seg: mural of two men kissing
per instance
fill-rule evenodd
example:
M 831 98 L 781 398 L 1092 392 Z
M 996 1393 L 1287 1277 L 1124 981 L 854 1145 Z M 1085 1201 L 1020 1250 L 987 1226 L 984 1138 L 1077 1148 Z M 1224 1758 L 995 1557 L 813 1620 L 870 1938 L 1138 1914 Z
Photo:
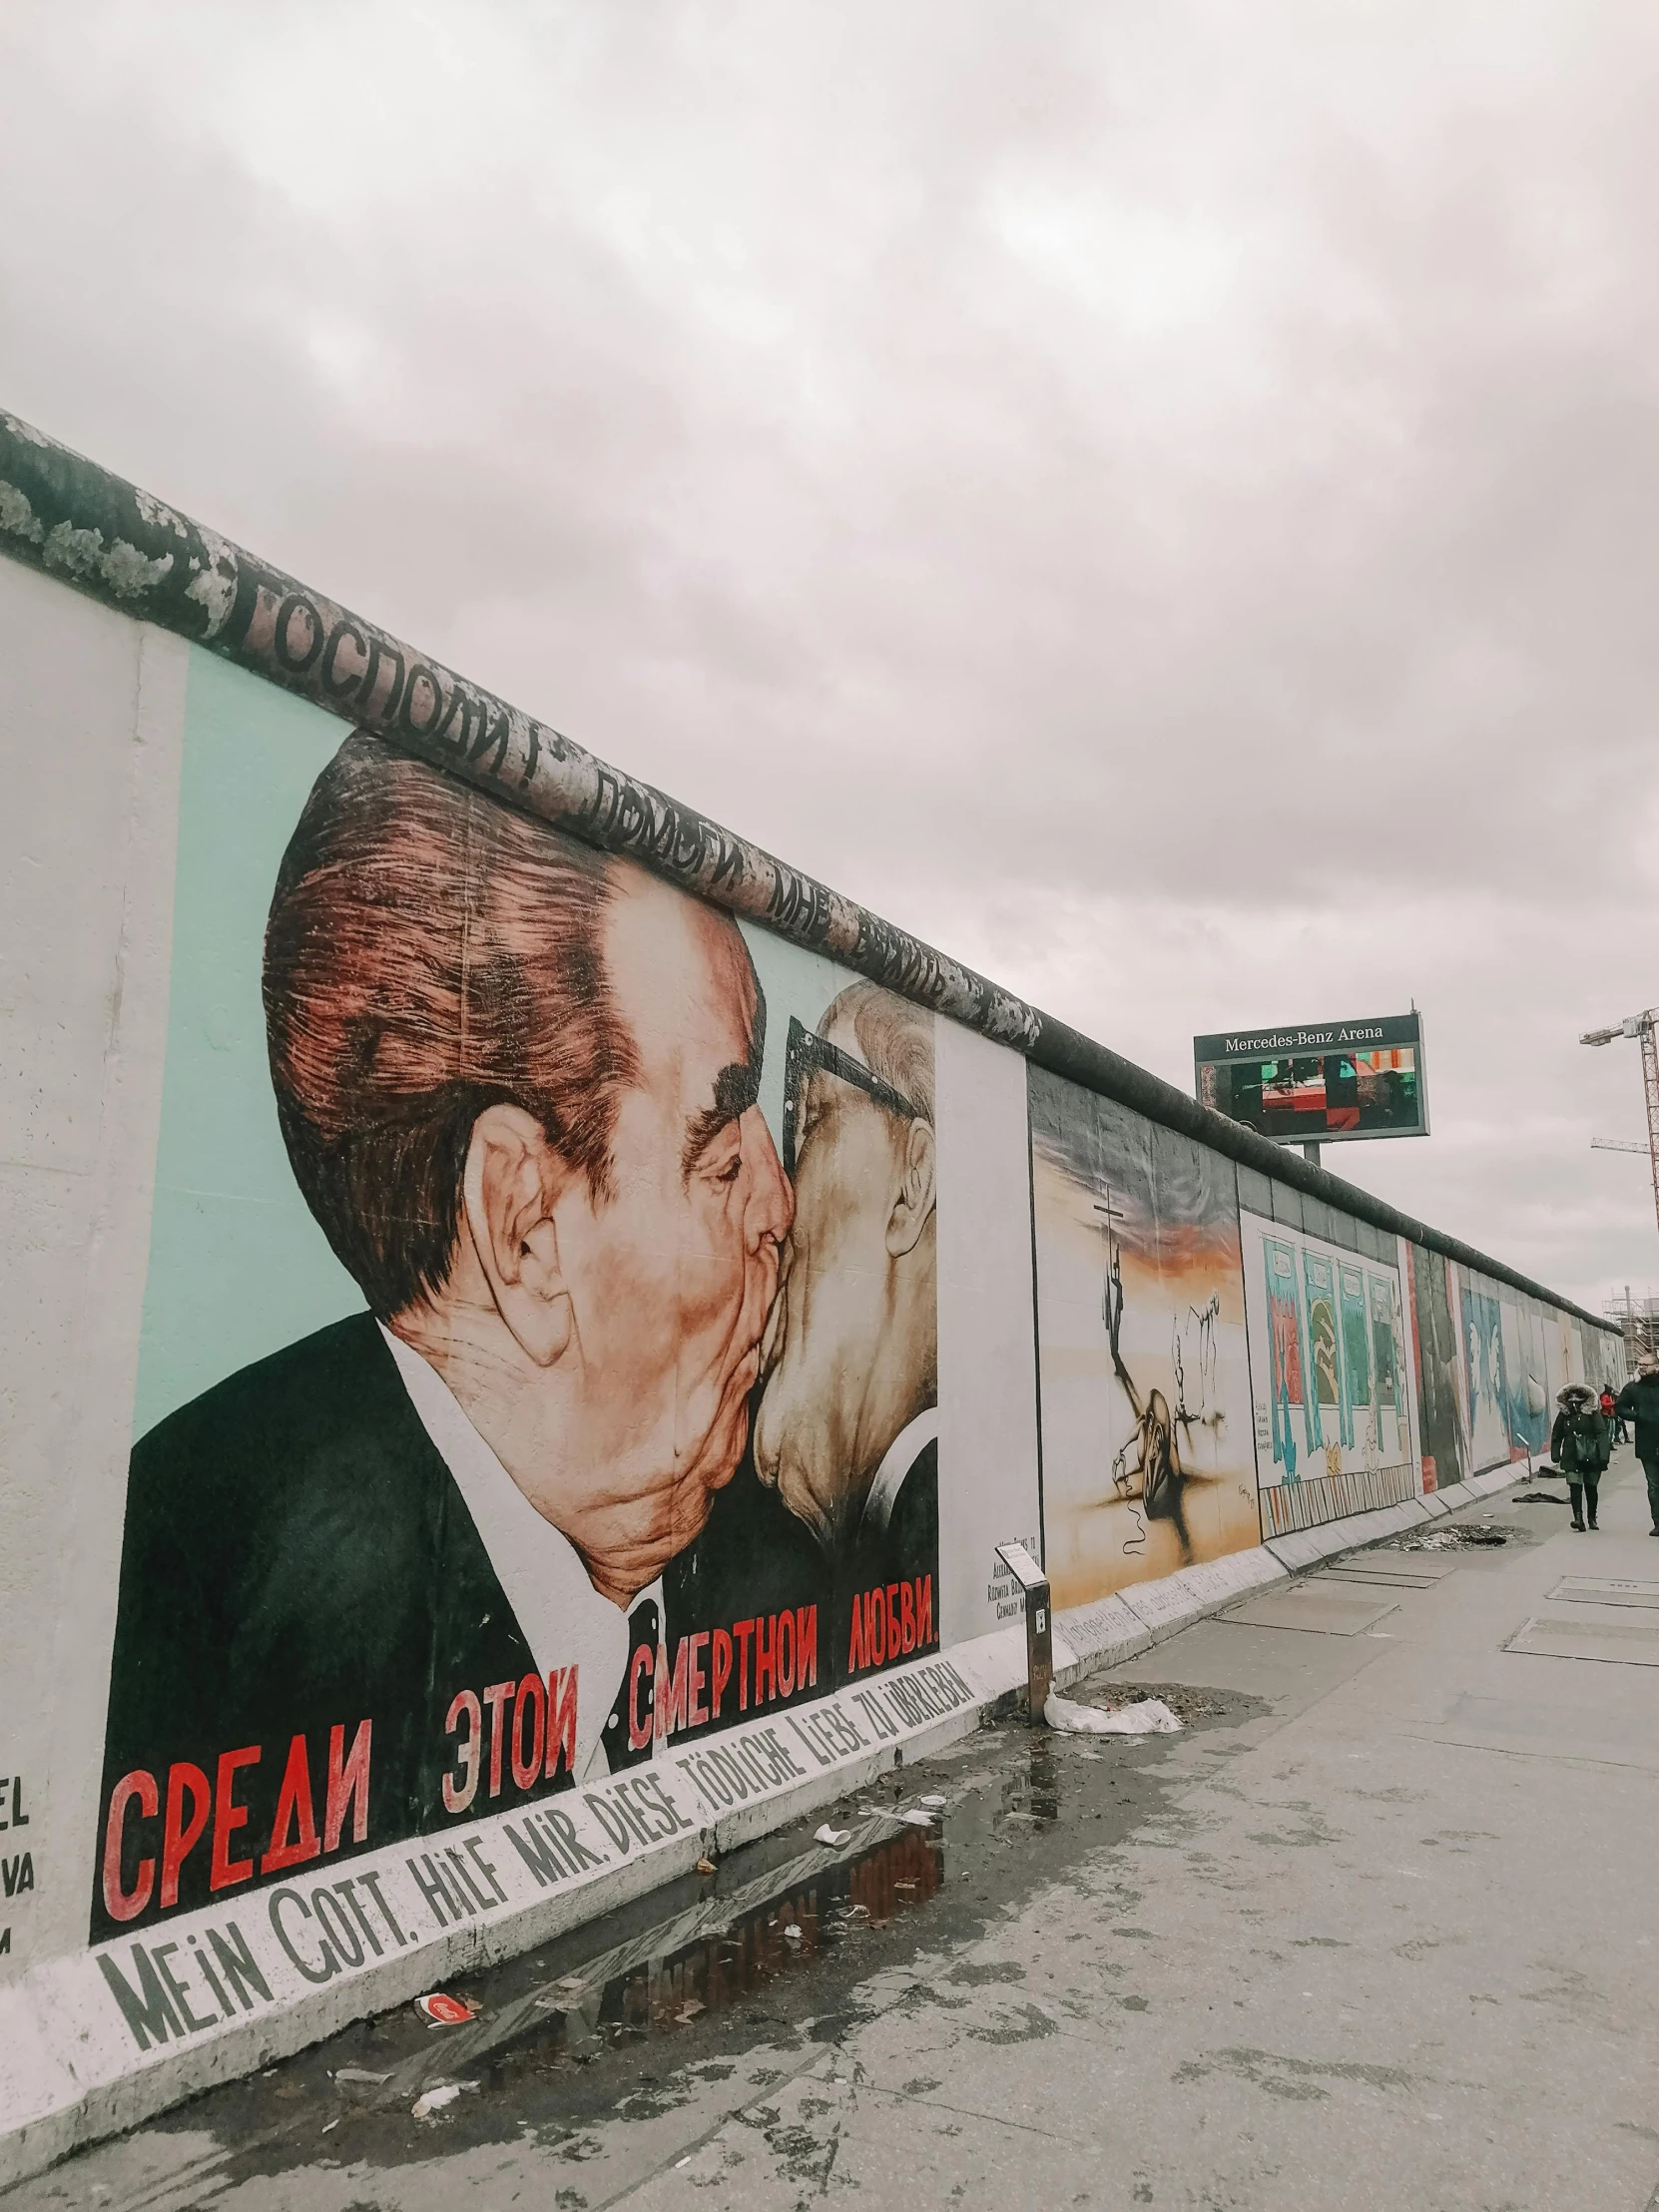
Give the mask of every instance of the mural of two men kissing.
M 266 925 L 263 990 L 275 1109 L 298 1194 L 360 1295 L 363 1308 L 231 1374 L 151 1425 L 132 1451 L 93 1902 L 94 1938 L 336 1854 L 372 1848 L 615 1772 L 683 1734 L 735 1724 L 936 1646 L 938 1488 L 933 1016 L 771 939 L 762 964 L 800 986 L 763 992 L 753 942 L 729 916 L 359 733 L 323 769 L 286 847 Z

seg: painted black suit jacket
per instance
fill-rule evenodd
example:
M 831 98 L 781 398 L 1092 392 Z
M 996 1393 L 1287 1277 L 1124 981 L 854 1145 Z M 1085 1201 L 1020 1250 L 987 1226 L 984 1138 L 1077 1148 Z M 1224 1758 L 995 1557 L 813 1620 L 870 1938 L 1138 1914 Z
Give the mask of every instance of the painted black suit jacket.
M 103 1904 L 106 1828 L 111 1789 L 135 1769 L 153 1776 L 164 1814 L 147 1820 L 135 1805 L 123 1820 L 122 1889 L 131 1895 L 143 1857 L 158 1861 L 172 1766 L 189 1762 L 218 1790 L 221 1755 L 258 1746 L 260 1758 L 231 1770 L 231 1802 L 249 1816 L 228 1836 L 227 1863 L 254 1861 L 242 1888 L 259 1883 L 293 1737 L 303 1736 L 314 1826 L 323 1829 L 331 1731 L 348 1756 L 361 1721 L 371 1721 L 367 1832 L 358 1849 L 370 1849 L 449 1824 L 440 1786 L 456 1755 L 444 1721 L 456 1692 L 520 1679 L 536 1665 L 455 1482 L 416 1414 L 373 1318 L 365 1313 L 331 1326 L 233 1376 L 159 1423 L 132 1451 L 91 1919 L 94 1940 L 118 1933 Z M 180 1869 L 178 1911 L 210 1902 L 214 1815 Z M 467 1817 L 505 1809 L 519 1797 L 505 1759 L 503 1795 L 490 1802 L 481 1788 Z M 147 1910 L 122 1925 L 140 1928 L 161 1915 L 160 1882 Z M 352 1820 L 339 1840 L 339 1858 L 353 1850 Z M 181 1788 L 182 1827 L 196 1800 Z M 325 1875 L 330 1859 L 298 1871 Z
M 937 1649 L 939 1620 L 937 1443 L 929 1438 L 907 1469 L 883 1531 L 862 1533 L 839 1562 L 830 1562 L 811 1533 L 755 1471 L 751 1447 L 730 1486 L 717 1493 L 709 1521 L 697 1541 L 670 1564 L 664 1578 L 669 1649 L 697 1630 L 732 1629 L 737 1621 L 813 1605 L 818 1608 L 818 1673 L 814 1685 L 799 1684 L 788 1699 L 769 1704 L 764 1713 L 837 1689 L 875 1669 L 850 1667 L 852 1609 L 873 1586 L 932 1577 L 933 1640 L 926 1648 L 884 1656 L 881 1668 Z M 735 1685 L 721 1720 L 685 1730 L 694 1737 L 752 1715 L 735 1713 Z

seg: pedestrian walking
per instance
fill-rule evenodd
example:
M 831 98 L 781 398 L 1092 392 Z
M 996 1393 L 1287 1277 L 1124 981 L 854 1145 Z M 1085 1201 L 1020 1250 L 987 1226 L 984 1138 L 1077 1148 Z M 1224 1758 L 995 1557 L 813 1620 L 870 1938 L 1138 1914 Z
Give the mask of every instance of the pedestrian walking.
M 1638 1374 L 1618 1394 L 1617 1409 L 1633 1423 L 1635 1452 L 1645 1474 L 1653 1536 L 1659 1536 L 1659 1361 L 1651 1355 L 1642 1355 L 1638 1363 Z
M 1609 1385 L 1604 1384 L 1599 1397 L 1599 1405 L 1602 1415 L 1610 1424 L 1611 1441 L 1616 1444 L 1624 1439 L 1621 1433 L 1622 1424 L 1618 1421 L 1615 1397 Z
M 1611 1455 L 1611 1428 L 1593 1393 L 1585 1384 L 1567 1384 L 1558 1394 L 1558 1409 L 1551 1436 L 1551 1457 L 1567 1480 L 1572 1510 L 1571 1528 L 1582 1532 L 1587 1523 L 1590 1530 L 1596 1530 L 1599 1478 Z M 1655 1409 L 1659 1412 L 1659 1392 Z

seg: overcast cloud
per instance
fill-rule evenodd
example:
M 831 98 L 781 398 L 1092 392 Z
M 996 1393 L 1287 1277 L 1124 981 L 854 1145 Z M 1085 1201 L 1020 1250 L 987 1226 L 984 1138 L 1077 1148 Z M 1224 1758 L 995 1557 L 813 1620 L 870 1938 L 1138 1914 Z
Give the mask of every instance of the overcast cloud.
M 1659 17 L 1650 4 L 1047 4 L 386 5 L 11 0 L 0 14 L 0 389 L 3 403 L 1186 1088 L 1194 1030 L 1422 1008 L 1434 1136 L 1326 1155 L 1354 1179 L 1597 1307 L 1614 1285 L 1659 1290 L 1659 1252 L 1645 1162 L 1588 1148 L 1644 1132 L 1636 1046 L 1584 1051 L 1577 1033 L 1659 1000 L 1653 943 L 1659 347 Z

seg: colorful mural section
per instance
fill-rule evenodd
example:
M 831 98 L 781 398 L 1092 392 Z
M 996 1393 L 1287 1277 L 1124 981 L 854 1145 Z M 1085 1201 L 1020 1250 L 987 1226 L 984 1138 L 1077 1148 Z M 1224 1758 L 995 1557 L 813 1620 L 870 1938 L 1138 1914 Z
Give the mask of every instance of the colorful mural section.
M 1262 1535 L 1270 1537 L 1416 1495 L 1421 1487 L 1400 1268 L 1246 1212 L 1240 1218 Z
M 1511 1456 L 1536 1457 L 1545 1454 L 1550 1427 L 1551 1400 L 1548 1392 L 1542 1311 L 1533 1301 L 1512 1294 L 1501 1301 L 1505 1399 Z
M 1259 1542 L 1235 1180 L 1228 1161 L 1114 1103 L 1034 1068 L 1029 1083 L 1046 1563 L 1057 1607 L 1072 1606 Z
M 1460 1447 L 1469 1473 L 1545 1457 L 1556 1393 L 1570 1381 L 1583 1381 L 1584 1352 L 1575 1324 L 1507 1286 L 1446 1260 L 1442 1267 L 1457 1323 L 1457 1351 L 1454 1374 Z
M 1469 1470 L 1458 1391 L 1458 1336 L 1451 1310 L 1444 1256 L 1422 1246 L 1406 1245 L 1405 1256 L 1410 1295 L 1409 1310 L 1417 1380 L 1420 1465 L 1424 1492 L 1446 1487 L 1463 1480 Z
M 182 849 L 174 956 L 177 987 L 94 1849 L 88 1854 L 93 1937 L 140 1930 L 243 1889 L 576 1789 L 698 1737 L 782 1714 L 940 1648 L 939 1515 L 976 1521 L 940 1452 L 936 1017 L 367 737 L 290 706 L 330 747 L 260 867 Z M 207 846 L 229 831 L 214 795 L 262 770 L 260 687 L 200 659 L 207 713 L 186 748 L 186 801 L 204 805 Z M 1034 1498 L 990 1496 L 977 1551 L 1032 1525 Z M 203 1052 L 199 973 L 217 994 L 216 1053 Z M 973 1143 L 971 1106 L 956 1102 L 957 1151 Z M 210 1153 L 216 1198 L 190 1164 Z

